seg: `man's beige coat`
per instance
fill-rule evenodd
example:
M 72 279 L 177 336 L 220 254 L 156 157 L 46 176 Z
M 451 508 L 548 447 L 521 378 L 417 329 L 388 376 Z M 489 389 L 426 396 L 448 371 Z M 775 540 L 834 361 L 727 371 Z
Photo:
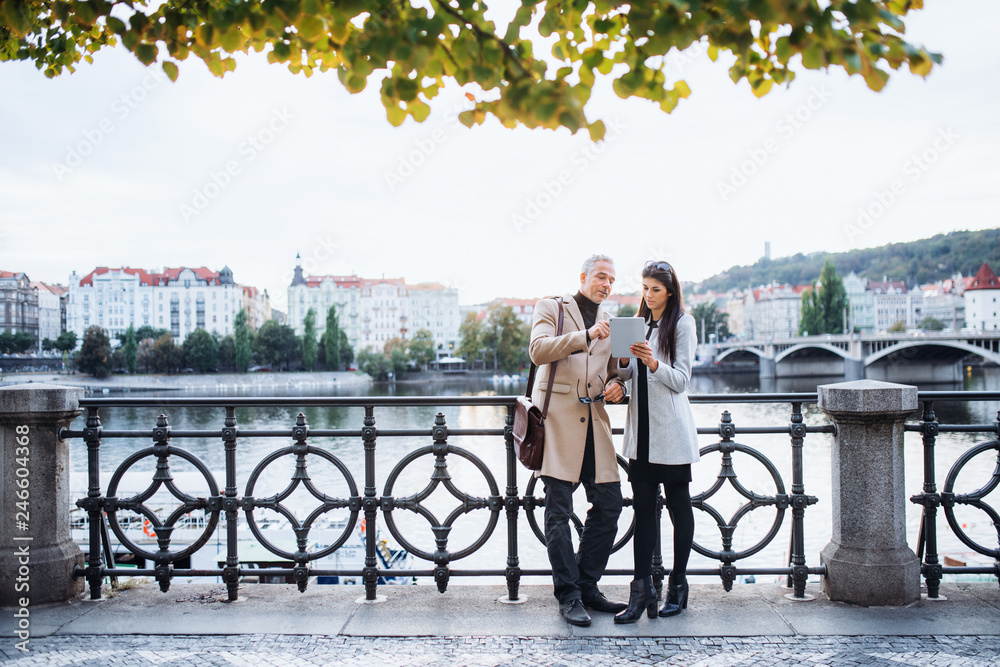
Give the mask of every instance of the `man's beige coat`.
M 545 450 L 542 469 L 535 474 L 578 483 L 583 461 L 588 417 L 593 421 L 595 452 L 595 481 L 599 483 L 620 482 L 609 420 L 603 401 L 589 404 L 580 403 L 579 397 L 595 397 L 602 393 L 605 383 L 619 376 L 611 355 L 610 339 L 597 340 L 587 343 L 586 330 L 579 307 L 570 294 L 562 296 L 564 311 L 563 335 L 556 336 L 558 317 L 558 302 L 554 299 L 539 300 L 534 308 L 529 349 L 530 358 L 539 367 L 531 397 L 534 404 L 542 409 L 552 361 L 558 361 L 545 427 Z M 600 306 L 597 313 L 597 321 L 611 319 Z

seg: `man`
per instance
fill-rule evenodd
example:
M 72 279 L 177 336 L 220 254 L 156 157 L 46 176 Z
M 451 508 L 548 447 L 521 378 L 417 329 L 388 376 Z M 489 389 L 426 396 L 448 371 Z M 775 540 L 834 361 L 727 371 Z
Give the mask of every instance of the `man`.
M 557 337 L 559 302 L 555 299 L 540 299 L 534 310 L 529 349 L 531 360 L 541 368 L 531 396 L 536 405 L 542 406 L 553 362 L 558 362 L 545 427 L 545 450 L 542 467 L 536 474 L 541 477 L 545 492 L 545 535 L 548 554 L 553 573 L 554 592 L 564 618 L 571 624 L 585 626 L 592 622 L 587 609 L 613 614 L 626 609 L 626 604 L 609 601 L 596 586 L 605 569 L 617 531 L 618 518 L 622 508 L 622 497 L 611 428 L 603 401 L 619 402 L 624 394 L 624 385 L 618 380 L 615 360 L 611 358 L 609 317 L 600 305 L 609 295 L 615 279 L 614 263 L 608 256 L 594 255 L 585 261 L 580 278 L 580 291 L 560 297 L 564 310 L 563 332 Z M 588 511 L 577 555 L 573 551 L 569 518 L 573 511 L 572 494 L 581 483 L 592 506 Z

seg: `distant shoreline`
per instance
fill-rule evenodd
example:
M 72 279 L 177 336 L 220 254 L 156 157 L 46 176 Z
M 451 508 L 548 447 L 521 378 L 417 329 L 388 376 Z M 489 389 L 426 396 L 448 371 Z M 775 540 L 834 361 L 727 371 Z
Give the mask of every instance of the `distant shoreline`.
M 89 391 L 102 392 L 106 389 L 113 392 L 142 391 L 183 390 L 226 386 L 256 388 L 323 386 L 367 386 L 373 382 L 366 373 L 346 372 L 276 372 L 237 374 L 227 373 L 165 375 L 158 374 L 140 375 L 112 375 L 105 378 L 97 378 L 83 374 L 67 375 L 41 372 L 33 373 L 9 373 L 0 378 L 0 387 L 28 383 L 40 383 L 82 387 Z

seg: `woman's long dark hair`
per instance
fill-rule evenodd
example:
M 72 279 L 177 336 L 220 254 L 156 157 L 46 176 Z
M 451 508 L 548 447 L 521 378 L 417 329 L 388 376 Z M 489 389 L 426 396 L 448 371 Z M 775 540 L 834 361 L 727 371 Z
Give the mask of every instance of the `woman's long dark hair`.
M 657 325 L 658 331 L 657 350 L 661 358 L 666 359 L 672 364 L 675 360 L 677 323 L 684 313 L 683 300 L 679 282 L 675 271 L 669 263 L 652 261 L 647 263 L 640 275 L 644 278 L 652 278 L 663 284 L 669 296 L 666 307 Z M 638 316 L 642 317 L 648 322 L 653 316 L 643 297 L 639 308 Z

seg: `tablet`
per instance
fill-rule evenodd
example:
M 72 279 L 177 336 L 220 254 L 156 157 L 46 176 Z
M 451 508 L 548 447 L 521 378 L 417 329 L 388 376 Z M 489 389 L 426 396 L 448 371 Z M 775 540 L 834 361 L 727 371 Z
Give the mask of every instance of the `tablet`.
M 613 317 L 610 321 L 610 336 L 613 358 L 635 358 L 629 349 L 632 344 L 645 342 L 645 322 L 643 318 L 637 317 Z

